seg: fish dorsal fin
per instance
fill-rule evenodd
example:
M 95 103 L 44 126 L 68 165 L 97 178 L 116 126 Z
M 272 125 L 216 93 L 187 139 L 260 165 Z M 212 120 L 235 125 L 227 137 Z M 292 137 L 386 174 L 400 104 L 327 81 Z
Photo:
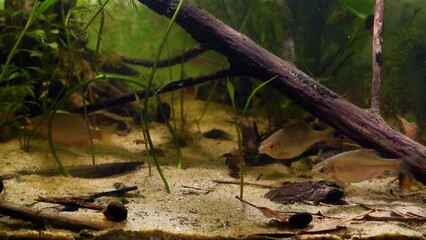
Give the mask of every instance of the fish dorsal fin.
M 401 159 L 393 158 L 385 158 L 380 155 L 376 150 L 372 149 L 358 149 L 353 151 L 359 151 L 359 154 L 364 155 L 366 158 L 369 157 L 382 160 L 385 161 L 393 162 L 395 160 L 399 160 Z M 397 165 L 399 165 L 399 161 L 396 161 Z
M 369 149 L 364 148 L 360 149 L 354 150 L 355 151 L 362 155 L 366 156 L 367 157 L 382 158 L 378 152 L 373 149 Z

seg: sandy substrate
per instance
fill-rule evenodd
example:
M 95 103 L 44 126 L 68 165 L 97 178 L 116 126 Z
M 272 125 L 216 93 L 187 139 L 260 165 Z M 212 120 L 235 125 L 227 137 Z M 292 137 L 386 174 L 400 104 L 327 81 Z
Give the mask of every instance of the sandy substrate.
M 138 187 L 138 196 L 128 198 L 129 202 L 127 206 L 129 213 L 127 221 L 116 225 L 116 229 L 100 231 L 91 230 L 79 231 L 66 230 L 50 227 L 45 228 L 23 221 L 4 216 L 0 218 L 0 237 L 67 239 L 140 239 L 151 237 L 155 239 L 184 239 L 217 237 L 218 239 L 243 237 L 256 239 L 292 236 L 301 230 L 293 228 L 278 228 L 270 224 L 270 220 L 257 209 L 242 203 L 235 198 L 239 193 L 239 185 L 219 184 L 213 180 L 223 180 L 236 181 L 230 177 L 222 155 L 236 149 L 236 141 L 215 140 L 203 138 L 196 124 L 190 122 L 199 115 L 204 103 L 194 100 L 191 104 L 187 104 L 189 137 L 187 146 L 182 149 L 184 158 L 184 170 L 176 169 L 176 153 L 166 127 L 159 124 L 152 124 L 152 133 L 155 145 L 164 151 L 165 156 L 160 157 L 160 164 L 170 185 L 171 193 L 166 193 L 162 182 L 154 167 L 149 177 L 147 165 L 129 173 L 98 179 L 87 179 L 58 176 L 48 177 L 34 175 L 18 177 L 4 181 L 5 189 L 0 195 L 1 201 L 7 201 L 40 209 L 50 209 L 56 205 L 44 203 L 35 203 L 34 199 L 38 196 L 79 196 L 102 191 L 112 190 L 114 182 Z M 318 213 L 343 219 L 365 213 L 368 209 L 359 204 L 376 210 L 373 216 L 405 216 L 409 213 L 426 216 L 424 205 L 425 193 L 422 185 L 415 191 L 401 195 L 397 189 L 397 183 L 391 183 L 393 176 L 350 185 L 346 187 L 346 195 L 344 199 L 349 205 L 337 206 L 319 206 L 297 203 L 285 205 L 272 202 L 263 197 L 269 189 L 252 186 L 245 186 L 244 199 L 256 205 L 270 208 L 275 210 Z M 346 238 L 354 237 L 365 238 L 382 236 L 422 238 L 426 231 L 425 222 L 421 220 L 406 221 L 394 218 L 399 221 L 365 221 L 353 220 L 342 223 L 346 228 L 314 234 L 299 234 L 298 238 Z M 21 152 L 17 139 L 0 144 L 0 175 L 24 169 L 38 169 L 57 166 L 48 151 L 47 141 L 40 139 L 34 139 L 30 152 Z M 129 135 L 122 137 L 114 136 L 114 145 L 95 144 L 96 163 L 103 163 L 131 161 L 148 161 L 142 153 L 143 145 L 138 145 L 134 141 L 142 138 L 141 132 L 135 127 Z M 246 174 L 246 182 L 277 186 L 286 181 L 307 181 L 312 179 L 294 177 L 310 173 L 301 171 L 302 167 L 296 162 L 291 169 L 278 162 L 265 166 L 248 168 Z M 218 105 L 212 105 L 199 125 L 201 133 L 216 128 L 226 131 L 236 139 L 234 126 L 230 123 L 229 111 Z M 58 153 L 65 166 L 90 164 L 92 159 L 88 149 L 80 149 L 60 147 Z M 71 214 L 89 218 L 104 218 L 101 213 L 90 210 L 80 210 Z M 114 198 L 106 197 L 99 199 L 99 203 L 105 204 Z M 260 174 L 264 174 L 259 182 L 255 180 Z M 389 194 L 389 189 L 393 189 L 396 196 Z M 319 223 L 315 221 L 310 227 Z

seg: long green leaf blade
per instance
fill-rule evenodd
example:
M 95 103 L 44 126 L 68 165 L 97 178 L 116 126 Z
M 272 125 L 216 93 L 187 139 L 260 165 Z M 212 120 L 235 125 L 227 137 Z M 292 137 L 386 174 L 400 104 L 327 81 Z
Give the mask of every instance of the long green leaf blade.
M 264 86 L 276 78 L 278 76 L 274 76 L 274 77 L 266 81 L 259 85 L 252 91 L 247 100 L 244 108 L 242 116 L 244 117 L 247 109 L 251 100 L 258 90 L 259 90 Z

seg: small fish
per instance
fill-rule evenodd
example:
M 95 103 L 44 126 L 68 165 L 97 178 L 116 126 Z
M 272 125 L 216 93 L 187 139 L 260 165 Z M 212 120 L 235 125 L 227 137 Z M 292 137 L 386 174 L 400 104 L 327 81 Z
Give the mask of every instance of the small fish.
M 400 166 L 400 159 L 386 159 L 381 157 L 376 151 L 369 149 L 359 149 L 338 154 L 327 159 L 314 166 L 312 170 L 312 175 L 327 179 L 333 179 L 341 183 L 353 183 L 373 178 L 382 172 L 387 170 L 394 171 L 398 171 Z
M 401 132 L 406 135 L 413 140 L 417 142 L 421 142 L 421 134 L 419 126 L 414 122 L 409 122 L 404 118 L 401 116 L 397 115 L 398 119 L 400 120 Z M 414 180 L 408 176 L 402 173 L 400 173 L 398 179 L 399 177 L 399 186 L 401 191 L 410 190 L 411 188 L 414 184 Z
M 57 144 L 81 147 L 89 143 L 90 139 L 89 131 L 88 131 L 86 123 L 83 119 L 77 116 L 68 113 L 62 112 L 58 112 L 53 116 L 52 123 L 52 138 L 53 142 Z M 41 136 L 47 138 L 48 136 L 48 130 L 49 114 L 45 114 L 37 116 L 31 119 L 30 125 L 34 130 L 37 133 Z M 92 138 L 93 138 L 106 143 L 110 143 L 112 142 L 111 138 L 116 128 L 116 124 L 114 124 L 101 130 L 95 129 L 90 129 L 91 134 Z
M 265 154 L 273 158 L 280 159 L 289 159 L 294 158 L 300 155 L 317 143 L 323 142 L 328 143 L 332 141 L 333 137 L 333 129 L 330 128 L 325 130 L 314 130 L 302 125 L 291 125 L 283 128 L 277 131 L 270 136 L 261 143 L 258 149 L 259 153 Z
M 400 121 L 401 131 L 401 132 L 406 135 L 413 140 L 417 142 L 420 142 L 421 140 L 421 135 L 419 126 L 414 122 L 410 122 L 408 121 L 404 118 L 398 115 L 397 116 Z
M 327 17 L 326 24 L 334 24 L 339 22 L 344 19 L 347 14 L 347 10 L 342 8 L 343 9 L 337 9 L 331 12 L 331 14 Z

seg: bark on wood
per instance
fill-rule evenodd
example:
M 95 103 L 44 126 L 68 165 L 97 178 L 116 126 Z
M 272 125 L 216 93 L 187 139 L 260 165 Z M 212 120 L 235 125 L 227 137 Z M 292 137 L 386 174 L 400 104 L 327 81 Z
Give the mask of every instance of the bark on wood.
M 314 115 L 342 132 L 350 138 L 367 148 L 373 148 L 381 152 L 398 156 L 407 156 L 408 166 L 417 180 L 426 185 L 426 148 L 420 144 L 413 141 L 406 136 L 388 126 L 382 118 L 368 110 L 362 109 L 350 103 L 337 94 L 316 82 L 307 75 L 261 47 L 244 35 L 233 29 L 187 0 L 184 4 L 175 22 L 184 29 L 197 41 L 205 46 L 226 56 L 231 64 L 231 72 L 243 74 L 263 80 L 267 80 L 273 77 L 278 76 L 271 84 L 289 98 Z M 174 12 L 179 2 L 178 0 L 138 0 L 158 13 L 170 18 Z
M 383 65 L 382 45 L 383 41 L 382 37 L 383 31 L 383 23 L 385 4 L 385 0 L 376 0 L 376 3 L 374 19 L 372 49 L 373 47 L 373 58 L 372 64 L 373 74 L 371 90 L 371 110 L 379 114 L 380 112 L 380 96 L 381 74 L 381 69 Z
M 161 60 L 157 63 L 157 67 L 161 68 L 162 67 L 166 67 L 171 66 L 182 63 L 182 62 L 186 62 L 198 56 L 208 50 L 203 45 L 199 44 L 198 45 L 186 51 L 181 55 L 175 56 L 165 60 Z M 152 67 L 155 63 L 151 60 L 138 59 L 129 57 L 121 57 L 120 60 L 125 63 L 143 66 L 148 67 Z

